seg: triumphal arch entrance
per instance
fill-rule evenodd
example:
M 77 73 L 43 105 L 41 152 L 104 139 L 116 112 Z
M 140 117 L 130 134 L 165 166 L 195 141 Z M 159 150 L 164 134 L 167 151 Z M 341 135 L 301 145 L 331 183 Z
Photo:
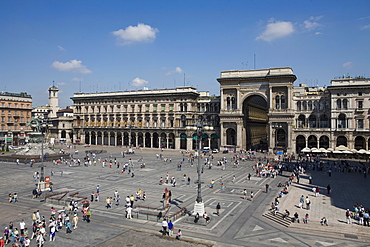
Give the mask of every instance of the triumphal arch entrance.
M 258 150 L 278 153 L 285 152 L 292 153 L 292 126 L 294 123 L 294 112 L 292 102 L 293 84 L 296 79 L 292 69 L 288 67 L 281 68 L 275 68 L 256 70 L 245 70 L 241 71 L 237 70 L 221 72 L 221 76 L 217 79 L 220 84 L 221 100 L 220 118 L 221 130 L 221 146 L 229 151 L 238 150 Z

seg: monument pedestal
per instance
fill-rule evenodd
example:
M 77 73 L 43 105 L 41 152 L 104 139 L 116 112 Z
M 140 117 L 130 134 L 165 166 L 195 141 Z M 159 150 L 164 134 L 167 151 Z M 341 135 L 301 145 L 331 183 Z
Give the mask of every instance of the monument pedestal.
M 204 212 L 205 212 L 204 204 L 203 202 L 197 203 L 199 202 L 195 202 L 194 208 L 193 215 L 197 215 L 195 214 L 199 213 L 199 216 L 202 217 L 203 217 Z

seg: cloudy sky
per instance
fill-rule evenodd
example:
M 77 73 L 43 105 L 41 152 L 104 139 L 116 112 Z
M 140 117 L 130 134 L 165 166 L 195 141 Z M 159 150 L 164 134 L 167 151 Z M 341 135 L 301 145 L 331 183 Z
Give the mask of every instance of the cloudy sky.
M 230 70 L 261 69 L 287 66 L 292 67 L 297 77 L 296 85 L 303 82 L 310 86 L 329 86 L 331 79 L 345 75 L 370 77 L 370 0 L 320 0 L 300 1 L 278 0 L 266 1 L 262 0 L 196 1 L 183 0 L 139 1 L 106 1 L 84 0 L 50 1 L 44 0 L 22 1 L 2 0 L 0 4 L 0 90 L 10 92 L 27 92 L 33 96 L 33 106 L 47 105 L 47 88 L 54 84 L 60 88 L 60 107 L 72 104 L 70 97 L 77 92 L 100 92 L 143 89 L 170 88 L 181 86 L 192 86 L 219 96 L 219 85 L 217 81 L 221 71 Z

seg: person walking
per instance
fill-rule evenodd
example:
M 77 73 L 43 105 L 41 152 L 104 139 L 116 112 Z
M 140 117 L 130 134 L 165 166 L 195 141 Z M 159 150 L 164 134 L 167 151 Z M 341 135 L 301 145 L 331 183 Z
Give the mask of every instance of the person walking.
M 318 197 L 320 192 L 320 190 L 317 186 L 315 189 L 315 197 Z
M 305 201 L 306 205 L 306 209 L 309 210 L 310 210 L 310 203 L 311 203 L 307 195 Z
M 220 214 L 221 206 L 219 202 L 216 207 L 216 212 L 219 217 Z
M 346 215 L 347 224 L 352 224 L 351 219 L 352 214 L 351 213 L 349 210 L 348 208 L 345 215 Z
M 330 194 L 331 192 L 331 188 L 330 184 L 328 184 L 327 189 L 327 193 Z
M 300 198 L 298 207 L 301 208 L 302 208 L 303 205 L 305 200 L 304 196 L 302 195 Z
M 77 227 L 78 221 L 79 219 L 77 214 L 74 214 L 74 216 L 72 220 L 73 222 L 73 228 L 76 229 Z
M 172 236 L 173 235 L 174 225 L 170 219 L 170 222 L 168 224 L 169 236 Z
M 66 234 L 72 233 L 71 226 L 71 222 L 70 224 L 69 219 L 66 223 Z
M 132 219 L 132 208 L 131 207 L 127 207 L 126 210 L 126 218 L 128 219 Z
M 243 191 L 243 199 L 247 199 L 247 191 L 245 188 Z
M 119 195 L 117 195 L 116 200 L 116 206 L 120 206 L 120 201 L 121 199 Z
M 164 219 L 163 218 L 162 225 L 162 233 L 163 235 L 167 235 L 167 231 L 168 225 L 167 221 Z
M 265 191 L 267 194 L 269 189 L 269 184 L 266 184 L 265 187 L 266 190 Z

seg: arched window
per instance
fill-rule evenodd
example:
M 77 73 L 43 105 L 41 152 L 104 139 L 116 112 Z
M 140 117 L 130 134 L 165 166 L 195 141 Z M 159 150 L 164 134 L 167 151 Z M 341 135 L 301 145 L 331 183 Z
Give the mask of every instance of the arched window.
M 308 110 L 312 111 L 311 110 L 313 109 L 312 105 L 312 101 L 308 101 Z
M 310 115 L 309 120 L 309 127 L 312 128 L 316 128 L 317 127 L 316 124 L 316 116 L 314 115 Z
M 347 99 L 343 99 L 343 109 L 348 109 L 348 100 Z
M 281 109 L 286 109 L 286 100 L 284 95 L 282 95 L 281 98 Z
M 234 110 L 236 109 L 236 101 L 235 97 L 233 97 L 231 98 L 232 108 L 231 106 L 232 110 Z
M 336 128 L 344 128 L 348 127 L 346 125 L 346 115 L 342 113 L 342 115 L 341 113 L 338 117 L 338 127 Z
M 341 109 L 341 100 L 339 99 L 337 99 L 337 109 Z
M 275 98 L 275 109 L 280 109 L 280 97 L 278 94 Z
M 315 100 L 314 103 L 314 109 L 316 112 L 319 108 L 319 104 L 318 100 Z
M 297 110 L 300 111 L 301 111 L 302 107 L 301 106 L 301 101 L 298 101 L 297 104 Z
M 306 111 L 307 111 L 307 102 L 305 101 L 303 101 L 303 110 Z
M 336 147 L 337 145 L 337 147 L 341 145 L 345 146 L 346 148 L 347 146 L 347 138 L 344 136 L 339 136 L 337 139 Z
M 227 110 L 230 110 L 230 97 L 227 97 Z
M 303 115 L 299 115 L 298 120 L 298 128 L 305 128 L 305 116 Z
M 320 118 L 320 126 L 318 127 L 323 128 L 327 128 L 329 127 L 329 123 L 328 118 L 326 115 L 321 115 Z
M 320 111 L 324 110 L 324 102 L 321 100 L 320 99 L 319 105 L 319 109 Z

